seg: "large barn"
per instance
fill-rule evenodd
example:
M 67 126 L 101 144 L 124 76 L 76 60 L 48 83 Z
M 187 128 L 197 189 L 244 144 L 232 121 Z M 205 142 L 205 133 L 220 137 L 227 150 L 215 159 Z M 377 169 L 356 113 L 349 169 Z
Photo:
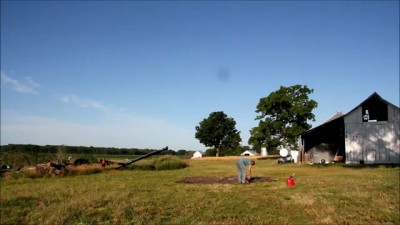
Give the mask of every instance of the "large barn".
M 383 163 L 400 163 L 400 108 L 393 104 L 385 100 L 376 93 L 374 93 L 347 114 L 337 113 L 321 125 L 305 132 L 300 137 L 301 144 L 300 155 L 301 162 L 319 163 L 336 162 L 368 164 Z

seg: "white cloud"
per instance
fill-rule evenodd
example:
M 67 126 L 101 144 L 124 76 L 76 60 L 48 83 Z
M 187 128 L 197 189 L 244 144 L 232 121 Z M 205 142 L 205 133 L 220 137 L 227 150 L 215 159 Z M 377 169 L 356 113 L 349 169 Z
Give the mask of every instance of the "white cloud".
M 69 101 L 69 97 L 68 96 L 64 96 L 60 98 L 61 101 L 65 103 L 68 103 Z
M 88 98 L 79 97 L 79 96 L 75 94 L 70 94 L 72 95 L 66 95 L 61 97 L 60 100 L 61 102 L 66 103 L 71 103 L 79 107 L 86 108 L 91 108 L 105 112 L 111 112 L 111 109 L 108 107 L 103 103 L 99 101 Z
M 14 79 L 11 77 L 2 72 L 1 73 L 1 82 L 2 84 L 10 86 L 11 88 L 12 89 L 20 93 L 29 94 L 37 94 L 39 93 L 36 89 L 40 87 L 41 85 L 33 81 L 34 80 L 30 77 L 25 77 L 24 80 L 21 81 Z
M 29 86 L 37 88 L 41 86 L 41 85 L 35 82 L 34 82 L 32 78 L 28 76 L 26 76 L 25 79 Z

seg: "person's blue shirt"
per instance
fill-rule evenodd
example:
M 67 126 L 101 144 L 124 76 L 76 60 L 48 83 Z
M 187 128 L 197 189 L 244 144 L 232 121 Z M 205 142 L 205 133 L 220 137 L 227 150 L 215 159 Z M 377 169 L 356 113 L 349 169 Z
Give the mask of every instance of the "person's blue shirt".
M 252 161 L 250 159 L 246 158 L 241 158 L 239 159 L 244 165 L 248 166 L 251 165 Z

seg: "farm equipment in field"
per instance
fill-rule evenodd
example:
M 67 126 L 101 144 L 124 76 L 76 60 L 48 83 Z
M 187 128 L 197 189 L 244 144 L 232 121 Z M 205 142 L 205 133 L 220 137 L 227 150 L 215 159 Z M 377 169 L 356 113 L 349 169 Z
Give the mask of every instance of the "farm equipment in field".
M 63 164 L 59 164 L 51 162 L 47 162 L 49 163 L 37 164 L 35 168 L 37 174 L 43 175 L 47 174 L 51 175 L 62 176 L 65 172 L 67 169 L 67 165 Z
M 20 171 L 22 168 L 22 166 L 21 166 L 17 168 L 12 168 L 11 166 L 7 165 L 2 165 L 0 169 L 0 176 L 1 176 L 6 173 L 9 173 L 20 172 Z
M 279 164 L 290 163 L 294 163 L 294 159 L 292 158 L 291 154 L 289 154 L 288 150 L 284 148 L 282 148 L 279 153 L 280 155 L 280 157 L 277 162 Z
M 151 152 L 147 154 L 134 159 L 128 162 L 123 162 L 117 163 L 120 165 L 115 169 L 119 169 L 127 166 L 131 164 L 141 160 L 149 157 L 156 154 L 160 153 L 160 152 L 168 150 L 168 146 L 166 146 L 166 147 L 160 150 L 157 150 L 153 152 Z

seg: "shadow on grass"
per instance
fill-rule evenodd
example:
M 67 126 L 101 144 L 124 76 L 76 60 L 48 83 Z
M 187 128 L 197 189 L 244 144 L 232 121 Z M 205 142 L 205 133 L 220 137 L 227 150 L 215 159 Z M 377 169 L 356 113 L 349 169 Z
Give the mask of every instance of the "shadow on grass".
M 0 220 L 1 224 L 26 224 L 27 221 L 25 220 L 26 216 L 30 212 L 34 209 L 35 203 L 35 199 L 31 197 L 20 197 L 15 199 L 3 201 L 1 203 L 2 212 L 0 217 L 1 221 Z M 4 215 L 8 215 L 4 217 L 3 218 Z
M 400 164 L 399 163 L 383 164 L 323 164 L 320 163 L 311 165 L 312 167 L 323 168 L 333 166 L 340 166 L 344 168 L 358 169 L 371 168 L 400 168 Z
M 390 164 L 346 164 L 342 165 L 342 167 L 347 168 L 357 169 L 372 168 L 399 168 L 400 166 L 400 164 L 398 163 L 392 163 Z

